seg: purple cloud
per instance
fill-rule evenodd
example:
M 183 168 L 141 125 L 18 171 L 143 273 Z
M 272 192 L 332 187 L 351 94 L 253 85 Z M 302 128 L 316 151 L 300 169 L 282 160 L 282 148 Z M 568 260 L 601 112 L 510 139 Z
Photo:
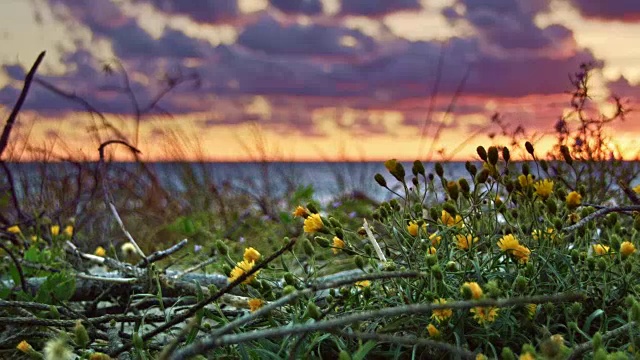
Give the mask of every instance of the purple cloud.
M 241 15 L 237 0 L 191 0 L 187 1 L 181 0 L 136 0 L 136 2 L 147 2 L 151 4 L 159 10 L 170 15 L 184 15 L 199 23 L 212 23 L 225 22 L 236 19 Z
M 640 1 L 634 0 L 618 0 L 614 1 L 602 0 L 569 0 L 580 12 L 584 17 L 593 18 L 611 21 L 616 21 L 637 22 L 640 18 Z
M 419 0 L 342 0 L 340 13 L 344 15 L 380 16 L 382 16 L 394 12 L 404 10 L 418 10 L 422 8 Z
M 298 24 L 286 25 L 279 22 L 271 16 L 264 16 L 255 23 L 247 27 L 239 36 L 237 43 L 246 47 L 269 54 L 280 55 L 331 56 L 342 55 L 362 55 L 373 50 L 375 44 L 373 39 L 358 31 L 339 26 L 332 26 L 317 24 L 304 25 Z M 345 45 L 340 41 L 346 37 L 355 40 L 355 44 Z
M 521 49 L 537 50 L 549 47 L 573 38 L 572 31 L 561 25 L 552 25 L 546 28 L 539 28 L 534 22 L 535 15 L 548 8 L 547 0 L 541 0 L 525 2 L 514 0 L 491 0 L 487 1 L 473 0 L 459 0 L 457 5 L 463 5 L 466 10 L 463 14 L 459 14 L 451 8 L 447 8 L 443 13 L 448 19 L 455 22 L 464 19 L 473 25 L 476 29 L 490 44 L 494 44 L 508 50 Z
M 276 8 L 285 13 L 292 14 L 298 13 L 308 15 L 317 15 L 323 13 L 323 5 L 321 0 L 269 0 L 269 3 Z

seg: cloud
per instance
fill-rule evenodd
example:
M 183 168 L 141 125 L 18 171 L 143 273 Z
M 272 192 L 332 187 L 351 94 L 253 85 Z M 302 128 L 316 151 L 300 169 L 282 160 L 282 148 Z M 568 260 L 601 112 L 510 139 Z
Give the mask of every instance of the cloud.
M 147 2 L 151 4 L 160 11 L 170 15 L 184 15 L 199 23 L 217 23 L 226 22 L 238 18 L 241 14 L 237 0 L 191 0 L 187 1 L 183 0 L 136 0 L 136 2 Z
M 24 68 L 20 65 L 16 64 L 12 65 L 10 64 L 6 64 L 1 67 L 4 71 L 9 77 L 10 78 L 14 80 L 24 80 L 24 79 L 26 75 Z
M 640 18 L 640 1 L 634 0 L 618 0 L 614 1 L 600 0 L 570 0 L 571 3 L 577 8 L 581 15 L 587 18 L 592 18 L 609 21 L 637 22 Z
M 293 14 L 317 15 L 322 14 L 323 10 L 323 5 L 321 0 L 269 0 L 270 4 L 284 13 Z
M 432 93 L 437 76 L 437 65 L 442 49 L 440 44 L 423 41 L 411 42 L 398 39 L 396 44 L 383 52 L 377 52 L 363 60 L 344 59 L 340 61 L 324 62 L 311 58 L 296 56 L 273 56 L 257 54 L 238 45 L 220 46 L 215 49 L 213 59 L 199 70 L 204 75 L 202 92 L 216 94 L 221 97 L 234 97 L 244 95 L 263 95 L 270 99 L 283 96 L 305 99 L 312 98 L 321 99 L 319 106 L 342 106 L 365 109 L 392 107 L 400 101 L 411 99 L 425 99 Z M 541 56 L 524 56 L 502 57 L 483 53 L 478 39 L 452 38 L 444 49 L 444 66 L 440 75 L 439 93 L 440 97 L 451 97 L 458 89 L 468 68 L 469 75 L 462 89 L 462 96 L 515 98 L 537 94 L 561 94 L 569 88 L 567 74 L 575 72 L 581 63 L 597 61 L 589 51 L 580 51 L 564 58 L 552 58 Z M 197 110 L 198 103 L 191 110 Z
M 637 103 L 640 98 L 640 85 L 632 85 L 624 76 L 620 76 L 617 80 L 609 82 L 608 85 L 609 89 L 613 95 L 633 100 Z
M 534 50 L 539 50 L 569 41 L 573 41 L 573 32 L 562 25 L 557 24 L 544 28 L 538 27 L 534 21 L 536 14 L 549 8 L 546 0 L 531 1 L 527 2 L 518 0 L 492 0 L 488 1 L 470 0 L 458 0 L 457 5 L 463 6 L 465 10 L 461 13 L 455 11 L 453 6 L 444 10 L 443 15 L 453 22 L 465 20 L 477 30 L 483 39 L 490 44 L 499 46 L 507 50 L 521 49 Z
M 404 10 L 418 10 L 422 8 L 419 0 L 342 0 L 340 14 L 345 15 L 380 16 L 383 16 L 393 12 Z
M 245 28 L 238 38 L 237 43 L 251 49 L 274 55 L 298 55 L 311 56 L 362 55 L 373 50 L 375 44 L 374 40 L 358 31 L 339 26 L 333 26 L 318 24 L 284 24 L 269 16 L 263 16 L 255 23 Z
M 141 27 L 136 19 L 126 15 L 118 5 L 111 1 L 102 1 L 94 3 L 77 3 L 71 0 L 51 0 L 53 4 L 64 6 L 64 10 L 59 7 L 53 7 L 59 19 L 64 20 L 72 19 L 78 21 L 91 30 L 93 35 L 101 37 L 110 41 L 117 56 L 121 59 L 140 57 L 194 58 L 201 57 L 201 48 L 207 45 L 201 40 L 191 38 L 176 29 L 166 28 L 158 39 L 153 38 L 148 32 Z

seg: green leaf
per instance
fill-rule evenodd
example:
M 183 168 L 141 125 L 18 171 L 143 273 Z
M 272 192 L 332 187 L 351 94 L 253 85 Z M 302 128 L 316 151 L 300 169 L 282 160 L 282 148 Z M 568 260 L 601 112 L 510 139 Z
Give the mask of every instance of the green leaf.
M 204 313 L 204 309 L 201 309 L 196 312 L 196 323 L 190 331 L 186 339 L 186 344 L 190 344 L 195 340 L 201 326 Z M 196 285 L 197 294 L 197 298 L 198 302 L 204 300 L 204 294 L 201 287 L 197 281 L 194 281 Z
M 364 360 L 369 352 L 374 349 L 377 345 L 377 342 L 373 340 L 368 340 L 365 344 L 361 345 L 357 351 L 353 354 L 352 355 L 352 360 Z
M 53 304 L 59 301 L 67 301 L 72 297 L 75 291 L 75 278 L 71 273 L 59 272 L 61 273 L 50 274 L 40 287 L 37 293 L 34 301 L 49 304 Z

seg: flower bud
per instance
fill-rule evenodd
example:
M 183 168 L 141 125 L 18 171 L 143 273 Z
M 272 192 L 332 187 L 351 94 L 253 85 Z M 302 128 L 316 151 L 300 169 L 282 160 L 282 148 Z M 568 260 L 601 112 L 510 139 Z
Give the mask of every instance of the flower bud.
M 74 329 L 75 340 L 76 344 L 80 346 L 81 348 L 85 348 L 91 343 L 90 338 L 87 331 L 85 327 L 82 323 L 81 320 L 77 320 Z
M 468 195 L 470 192 L 470 186 L 468 182 L 465 178 L 461 178 L 458 180 L 458 184 L 460 188 L 463 193 Z
M 315 204 L 311 202 L 309 202 L 306 206 L 306 207 L 312 214 L 316 214 L 319 213 L 319 212 Z
M 562 145 L 564 146 L 561 146 L 560 151 L 565 161 L 568 165 L 572 165 L 573 164 L 573 160 L 571 157 L 571 155 L 569 149 L 566 145 Z
M 415 160 L 413 164 L 413 166 L 412 170 L 414 174 L 415 175 L 419 174 L 425 176 L 425 170 L 424 166 L 422 162 L 418 160 Z
M 453 181 L 449 181 L 447 184 L 446 189 L 447 187 L 447 191 L 451 199 L 456 200 L 458 199 L 459 193 L 459 186 L 457 182 Z
M 291 285 L 288 285 L 283 288 L 283 295 L 288 295 L 293 293 L 297 290 L 296 289 L 295 287 Z
M 534 154 L 534 148 L 532 144 L 528 141 L 525 144 L 525 148 L 528 153 L 533 156 Z
M 442 178 L 444 175 L 444 171 L 443 166 L 440 162 L 436 162 L 435 165 L 435 171 L 438 176 L 438 177 Z
M 313 257 L 315 253 L 315 250 L 312 243 L 308 240 L 310 239 L 305 238 L 302 242 L 303 249 L 305 254 L 310 257 Z
M 292 286 L 296 284 L 296 281 L 294 275 L 290 273 L 285 273 L 284 278 L 285 283 L 288 285 L 292 285 Z
M 374 180 L 381 186 L 386 188 L 387 186 L 387 184 L 385 178 L 380 173 L 376 173 L 374 176 Z
M 322 314 L 320 310 L 315 303 L 311 302 L 309 302 L 307 306 L 306 313 L 307 316 L 312 319 L 317 320 L 321 318 Z
M 477 167 L 469 161 L 466 161 L 465 163 L 465 167 L 466 169 L 472 177 L 476 177 L 475 176 L 477 172 Z
M 495 166 L 497 164 L 499 155 L 497 147 L 493 146 L 490 146 L 488 150 L 488 161 L 490 164 Z
M 476 150 L 477 150 L 477 153 L 482 160 L 486 162 L 487 162 L 488 157 L 487 156 L 487 152 L 483 146 L 478 146 Z
M 506 146 L 502 148 L 502 154 L 504 161 L 508 163 L 510 160 L 510 152 L 509 150 Z
M 475 179 L 476 183 L 481 184 L 485 183 L 487 180 L 490 174 L 489 170 L 485 169 L 483 169 L 476 175 Z
M 216 240 L 215 245 L 215 246 L 217 250 L 220 255 L 224 256 L 228 254 L 228 248 L 226 244 L 221 240 Z

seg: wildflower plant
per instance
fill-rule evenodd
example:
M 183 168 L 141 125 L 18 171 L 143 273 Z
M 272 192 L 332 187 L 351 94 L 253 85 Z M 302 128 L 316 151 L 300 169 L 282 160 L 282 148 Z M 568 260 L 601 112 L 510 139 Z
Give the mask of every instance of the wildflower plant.
M 477 147 L 478 161 L 465 163 L 466 175 L 452 179 L 441 162 L 428 169 L 421 161 L 412 162 L 410 170 L 394 158 L 383 163 L 392 180 L 378 173 L 372 180 L 393 196 L 383 203 L 343 198 L 326 207 L 313 200 L 313 188 L 299 186 L 286 201 L 234 192 L 227 187 L 206 186 L 193 175 L 184 194 L 160 187 L 156 177 L 139 162 L 146 181 L 137 182 L 140 173 L 128 175 L 134 189 L 110 191 L 104 150 L 107 145 L 126 145 L 138 160 L 137 149 L 125 142 L 126 136 L 100 144 L 100 172 L 81 171 L 76 181 L 53 181 L 47 184 L 57 190 L 41 192 L 67 207 L 42 212 L 32 196 L 23 202 L 5 201 L 10 210 L 0 215 L 0 303 L 0 344 L 18 354 L 36 358 L 148 358 L 181 359 L 202 356 L 209 358 L 451 358 L 556 359 L 638 357 L 640 312 L 640 258 L 637 253 L 640 212 L 639 186 L 631 167 L 625 167 L 616 156 L 608 163 L 603 162 L 612 149 L 604 125 L 614 120 L 589 115 L 587 84 L 589 69 L 586 65 L 573 78 L 572 108 L 579 125 L 577 132 L 571 130 L 568 117 L 557 125 L 558 147 L 543 160 L 528 141 L 524 143 L 528 161 L 515 163 L 508 146 Z M 156 239 L 177 235 L 187 238 L 167 247 Z M 102 194 L 82 184 L 88 179 L 102 186 Z M 64 185 L 77 183 L 72 200 Z M 113 222 L 103 220 L 105 208 Z M 619 106 L 616 116 L 624 115 L 624 106 Z M 149 197 L 136 196 L 136 191 L 148 193 Z M 185 206 L 177 194 L 188 197 Z

